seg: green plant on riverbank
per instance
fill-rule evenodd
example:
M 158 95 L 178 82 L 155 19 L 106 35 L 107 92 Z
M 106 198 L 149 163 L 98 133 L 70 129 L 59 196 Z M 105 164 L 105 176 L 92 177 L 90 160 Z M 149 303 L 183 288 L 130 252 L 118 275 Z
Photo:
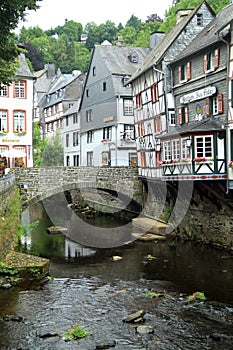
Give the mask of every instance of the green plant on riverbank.
M 188 296 L 187 301 L 191 301 L 189 302 L 197 300 L 201 301 L 205 301 L 206 299 L 205 294 L 202 292 L 197 292 L 193 293 L 194 294 Z
M 74 326 L 70 329 L 66 331 L 65 335 L 62 337 L 65 341 L 76 340 L 80 339 L 87 336 L 89 334 L 79 325 L 75 325 L 77 326 Z
M 22 236 L 24 236 L 26 237 L 30 235 L 31 230 L 38 226 L 39 224 L 39 220 L 36 221 L 29 224 L 25 224 L 21 222 L 19 223 L 17 231 L 17 240 L 19 241 Z
M 1 262 L 0 263 L 0 276 L 14 276 L 18 274 L 18 271 L 12 268 L 8 267 L 5 263 Z

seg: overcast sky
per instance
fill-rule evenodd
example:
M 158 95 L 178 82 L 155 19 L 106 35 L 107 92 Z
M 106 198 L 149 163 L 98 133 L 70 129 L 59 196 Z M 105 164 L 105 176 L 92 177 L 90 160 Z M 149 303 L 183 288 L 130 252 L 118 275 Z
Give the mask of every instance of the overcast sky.
M 105 20 L 110 20 L 114 22 L 116 26 L 121 22 L 124 26 L 133 13 L 134 15 L 143 21 L 145 21 L 149 15 L 156 13 L 162 18 L 164 18 L 165 11 L 172 5 L 172 0 L 146 0 L 142 1 L 128 0 L 117 0 L 113 1 L 109 0 L 85 0 L 81 1 L 75 0 L 67 0 L 63 1 L 59 0 L 44 0 L 38 3 L 41 8 L 36 11 L 29 11 L 27 17 L 27 21 L 22 24 L 20 22 L 19 29 L 23 24 L 26 28 L 31 27 L 38 26 L 44 30 L 50 29 L 60 25 L 64 25 L 66 19 L 81 23 L 83 27 L 89 22 L 93 22 L 98 25 L 107 21 Z

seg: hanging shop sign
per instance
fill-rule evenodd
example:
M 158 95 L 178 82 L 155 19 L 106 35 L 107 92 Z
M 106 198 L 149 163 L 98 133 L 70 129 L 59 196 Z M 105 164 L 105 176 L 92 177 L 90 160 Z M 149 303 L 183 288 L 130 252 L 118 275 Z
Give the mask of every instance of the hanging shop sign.
M 198 100 L 206 98 L 215 94 L 217 90 L 215 86 L 209 86 L 204 88 L 185 95 L 180 98 L 180 102 L 181 104 L 185 104 Z

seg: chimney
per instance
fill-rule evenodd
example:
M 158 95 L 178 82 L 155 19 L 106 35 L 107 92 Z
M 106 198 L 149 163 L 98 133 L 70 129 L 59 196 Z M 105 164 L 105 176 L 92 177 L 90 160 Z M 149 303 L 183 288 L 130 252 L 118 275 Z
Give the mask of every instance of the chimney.
M 124 45 L 124 41 L 122 37 L 120 36 L 119 35 L 116 42 L 116 46 L 123 46 Z
M 189 15 L 193 10 L 191 9 L 180 9 L 176 11 L 176 16 L 177 22 L 175 23 L 179 23 L 181 19 Z
M 150 48 L 152 49 L 156 46 L 157 46 L 160 41 L 165 35 L 165 33 L 163 32 L 153 32 L 150 36 Z
M 44 66 L 45 71 L 46 69 L 47 78 L 51 79 L 52 78 L 55 76 L 55 64 L 53 63 L 46 63 Z

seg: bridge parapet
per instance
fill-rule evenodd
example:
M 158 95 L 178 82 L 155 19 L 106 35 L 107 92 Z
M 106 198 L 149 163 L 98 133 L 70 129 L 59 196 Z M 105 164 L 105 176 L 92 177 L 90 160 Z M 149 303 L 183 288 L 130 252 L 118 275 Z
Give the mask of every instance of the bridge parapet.
M 77 188 L 99 188 L 124 193 L 124 194 L 140 203 L 142 202 L 142 184 L 138 176 L 138 170 L 134 167 L 48 167 L 44 168 L 15 168 L 15 175 L 16 183 L 21 190 L 21 193 L 25 201 L 37 202 L 57 193 L 67 190 Z

